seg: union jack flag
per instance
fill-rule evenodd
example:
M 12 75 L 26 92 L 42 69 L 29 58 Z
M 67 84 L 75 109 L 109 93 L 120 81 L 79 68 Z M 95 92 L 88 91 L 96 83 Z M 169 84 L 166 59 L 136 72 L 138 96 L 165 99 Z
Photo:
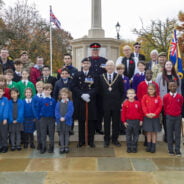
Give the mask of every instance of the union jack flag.
M 61 27 L 61 23 L 60 22 L 53 13 L 51 7 L 50 10 L 50 22 L 53 22 L 56 26 L 59 30 Z
M 177 43 L 176 30 L 174 30 L 173 39 L 171 40 L 170 47 L 170 55 L 173 56 L 176 54 L 177 48 Z

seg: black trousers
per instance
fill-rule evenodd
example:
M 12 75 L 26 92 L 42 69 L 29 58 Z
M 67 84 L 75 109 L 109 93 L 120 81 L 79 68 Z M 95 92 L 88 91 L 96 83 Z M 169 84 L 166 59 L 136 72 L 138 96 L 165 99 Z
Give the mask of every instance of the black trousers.
M 116 141 L 118 138 L 119 134 L 119 130 L 120 114 L 120 110 L 109 110 L 107 111 L 108 110 L 104 111 L 104 141 L 105 141 L 109 142 L 110 140 L 110 135 L 111 123 L 111 119 L 112 121 L 112 141 Z
M 137 144 L 139 136 L 139 132 L 140 128 L 139 124 L 139 120 L 127 120 L 128 125 L 126 131 L 126 137 L 127 147 L 130 148 L 136 148 L 137 146 Z
M 0 148 L 3 147 L 7 147 L 8 145 L 8 140 L 7 142 L 8 134 L 8 124 L 4 125 L 2 124 L 4 123 L 0 122 Z
M 166 115 L 164 114 L 164 110 L 162 110 L 162 122 L 164 130 L 165 137 L 167 140 L 167 128 L 166 119 Z
M 173 138 L 174 140 L 173 136 L 174 134 L 175 140 L 175 151 L 180 151 L 181 134 L 181 116 L 174 117 L 174 116 L 167 115 L 166 117 L 167 129 L 167 133 L 168 149 L 169 151 L 173 151 Z
M 89 120 L 88 123 L 88 144 L 94 143 L 94 131 L 95 121 L 93 120 Z M 79 142 L 81 143 L 85 143 L 85 120 L 78 120 L 79 124 Z
M 34 137 L 33 133 L 24 133 L 24 143 L 27 144 L 33 144 L 34 142 Z

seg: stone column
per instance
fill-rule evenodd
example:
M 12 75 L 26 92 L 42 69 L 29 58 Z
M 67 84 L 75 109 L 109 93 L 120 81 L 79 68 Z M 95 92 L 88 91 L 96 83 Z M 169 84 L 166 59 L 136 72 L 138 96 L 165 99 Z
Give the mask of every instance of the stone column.
M 105 35 L 104 30 L 103 31 L 101 24 L 102 26 L 101 16 L 102 12 L 101 14 L 101 0 L 91 0 L 91 28 L 88 32 L 88 37 L 91 38 L 104 38 Z

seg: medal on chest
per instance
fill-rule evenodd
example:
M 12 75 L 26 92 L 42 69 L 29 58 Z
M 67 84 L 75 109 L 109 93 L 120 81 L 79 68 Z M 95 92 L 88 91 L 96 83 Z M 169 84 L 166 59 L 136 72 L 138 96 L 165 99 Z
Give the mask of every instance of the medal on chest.
M 112 86 L 116 81 L 118 77 L 118 73 L 116 76 L 114 80 L 113 79 L 111 83 L 109 83 L 109 82 L 105 77 L 104 73 L 103 76 L 103 77 L 105 81 L 108 86 L 108 91 L 111 92 L 112 90 Z

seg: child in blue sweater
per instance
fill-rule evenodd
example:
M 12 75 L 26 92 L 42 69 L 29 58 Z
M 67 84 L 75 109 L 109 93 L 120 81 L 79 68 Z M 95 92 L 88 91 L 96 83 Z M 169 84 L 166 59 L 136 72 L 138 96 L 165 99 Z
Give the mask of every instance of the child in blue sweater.
M 30 88 L 26 88 L 25 91 L 25 97 L 27 97 L 23 100 L 24 106 L 24 124 L 23 122 L 24 128 L 24 148 L 28 148 L 28 144 L 30 144 L 30 147 L 34 149 L 35 148 L 34 141 L 34 136 L 33 134 L 35 130 L 35 119 L 33 111 L 33 107 L 32 96 L 33 92 L 32 94 L 32 89 Z
M 37 146 L 37 150 L 40 150 L 41 148 L 41 140 L 40 125 L 39 115 L 40 109 L 40 104 L 41 100 L 44 96 L 43 89 L 44 83 L 42 81 L 38 81 L 36 84 L 36 86 L 37 94 L 33 96 L 32 101 L 33 106 L 33 110 L 34 116 L 36 120 L 35 121 L 36 125 L 37 137 L 37 141 L 38 145 Z
M 16 148 L 19 152 L 21 149 L 21 131 L 23 131 L 23 126 L 24 108 L 23 101 L 17 97 L 19 97 L 19 92 L 17 88 L 12 88 L 10 92 L 11 98 L 11 99 L 8 104 L 9 106 L 9 111 L 8 118 L 9 128 L 11 143 L 11 151 L 15 151 Z
M 8 151 L 8 144 L 7 140 L 8 134 L 8 126 L 7 122 L 8 116 L 8 99 L 5 97 L 3 97 L 4 93 L 4 86 L 1 85 L 0 88 L 0 152 L 5 153 Z
M 39 114 L 40 122 L 41 138 L 41 142 L 42 146 L 40 152 L 41 154 L 45 153 L 46 149 L 46 143 L 47 129 L 48 131 L 49 137 L 49 141 L 50 143 L 48 151 L 49 153 L 53 153 L 54 149 L 54 141 L 55 123 L 55 111 L 56 101 L 51 97 L 52 87 L 52 86 L 53 85 L 45 83 L 47 84 L 44 84 L 44 93 L 45 97 L 40 100 L 40 112 Z
M 71 96 L 71 92 L 66 88 L 62 88 L 59 93 L 59 97 L 60 101 L 58 102 L 57 102 L 55 110 L 55 115 L 59 131 L 60 131 L 59 138 L 61 146 L 60 151 L 61 155 L 63 153 L 68 153 L 69 151 L 69 146 L 68 148 L 69 140 L 69 132 L 71 128 L 73 121 L 72 116 L 74 111 L 73 102 L 70 100 Z

